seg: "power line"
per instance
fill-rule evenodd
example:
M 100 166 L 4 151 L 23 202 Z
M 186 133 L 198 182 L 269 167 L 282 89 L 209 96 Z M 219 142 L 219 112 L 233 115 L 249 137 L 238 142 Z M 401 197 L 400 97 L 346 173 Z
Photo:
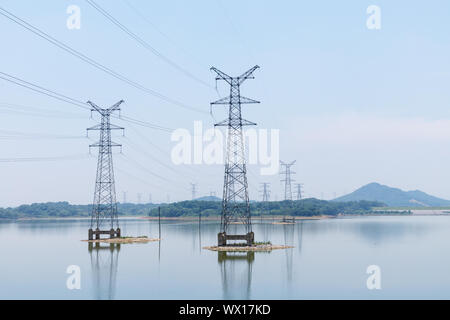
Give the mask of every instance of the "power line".
M 80 114 L 65 112 L 58 111 L 40 108 L 4 102 L 0 102 L 0 108 L 5 110 L 0 112 L 8 114 L 9 113 L 15 113 L 29 115 L 33 116 L 50 117 L 63 118 L 80 119 L 84 119 L 87 117 Z
M 30 133 L 20 132 L 14 131 L 0 130 L 0 138 L 9 139 L 7 138 L 14 139 L 84 139 L 87 137 L 81 136 L 58 135 L 53 134 L 37 133 Z
M 174 186 L 185 191 L 189 189 L 182 187 L 181 186 L 176 183 L 178 182 L 169 179 L 165 177 L 153 172 L 150 170 L 145 166 L 141 164 L 137 161 L 129 157 L 122 154 L 123 157 L 127 159 L 125 160 L 132 162 L 137 167 L 151 175 L 159 179 L 169 183 Z
M 59 100 L 76 106 L 87 110 L 91 110 L 88 106 L 81 102 L 66 96 L 44 88 L 26 81 L 6 73 L 0 71 L 0 79 L 4 80 L 36 92 L 53 98 Z M 9 77 L 10 79 L 6 78 Z
M 196 63 L 197 64 L 201 67 L 204 68 L 204 67 L 198 58 L 194 56 L 184 48 L 183 48 L 165 33 L 158 28 L 147 16 L 140 12 L 140 10 L 133 5 L 127 0 L 123 0 L 124 3 L 138 16 L 150 26 L 175 47 L 178 51 L 182 51 L 183 52 L 188 56 L 194 59 Z M 204 84 L 206 84 L 210 87 L 214 89 L 216 89 L 211 86 L 207 83 Z
M 73 105 L 91 111 L 91 108 L 81 101 L 42 87 L 9 74 L 0 71 L 0 78 L 11 83 L 15 84 L 33 91 Z M 112 117 L 128 122 L 136 124 L 145 127 L 157 130 L 168 132 L 172 132 L 172 129 L 164 127 L 140 120 L 134 119 L 130 117 L 126 116 L 122 116 L 112 115 Z
M 132 80 L 105 66 L 76 50 L 56 39 L 34 26 L 8 11 L 1 7 L 0 8 L 0 14 L 17 24 L 54 45 L 76 57 L 102 71 L 142 91 L 167 102 L 192 111 L 203 113 L 208 113 L 203 110 L 188 106 L 183 103 L 162 94 L 154 90 L 148 88 Z
M 190 178 L 188 179 L 192 178 L 185 175 L 185 174 L 168 165 L 162 161 L 161 161 L 152 155 L 143 148 L 141 148 L 134 142 L 133 142 L 129 139 L 127 139 L 127 144 L 128 144 L 134 149 L 139 152 L 140 152 L 159 164 L 164 167 L 170 170 L 175 173 L 175 174 L 184 176 L 186 178 Z
M 53 161 L 74 160 L 78 160 L 86 158 L 86 159 L 90 157 L 90 155 L 86 154 L 80 154 L 76 155 L 61 156 L 49 157 L 37 157 L 15 158 L 0 158 L 0 162 L 5 163 L 9 162 L 13 163 L 18 162 L 42 162 Z
M 92 0 L 86 0 L 86 2 L 92 6 L 96 10 L 111 22 L 123 31 L 143 47 L 162 60 L 188 77 L 210 88 L 214 88 L 207 83 L 195 76 L 191 73 L 171 60 L 167 57 L 157 50 L 147 42 L 137 35 L 115 18 L 98 4 Z

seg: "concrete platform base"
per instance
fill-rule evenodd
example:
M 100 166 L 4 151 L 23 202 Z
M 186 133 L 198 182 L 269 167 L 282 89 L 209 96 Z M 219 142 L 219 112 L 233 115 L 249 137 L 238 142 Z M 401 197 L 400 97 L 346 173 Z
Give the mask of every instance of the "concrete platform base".
M 218 246 L 227 246 L 227 241 L 230 240 L 242 240 L 246 242 L 248 246 L 252 246 L 254 242 L 254 233 L 252 232 L 242 235 L 231 235 L 227 234 L 224 232 L 218 234 Z
M 88 232 L 88 239 L 93 241 L 95 236 L 95 240 L 99 240 L 101 239 L 101 235 L 108 235 L 110 239 L 115 238 L 120 238 L 121 236 L 121 229 L 119 228 L 115 229 L 117 230 L 112 229 L 108 230 L 99 230 L 98 228 L 94 230 L 93 229 L 89 229 Z

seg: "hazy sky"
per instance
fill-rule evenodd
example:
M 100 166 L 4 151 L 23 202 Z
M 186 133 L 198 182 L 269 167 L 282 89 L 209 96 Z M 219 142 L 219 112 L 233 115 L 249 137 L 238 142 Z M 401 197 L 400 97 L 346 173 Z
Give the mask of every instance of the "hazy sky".
M 105 108 L 124 98 L 122 114 L 173 129 L 186 128 L 192 132 L 195 120 L 201 120 L 206 130 L 215 122 L 209 114 L 209 103 L 220 98 L 215 89 L 214 75 L 208 68 L 215 66 L 231 75 L 238 75 L 257 64 L 262 68 L 242 88 L 243 95 L 262 101 L 260 105 L 246 105 L 243 110 L 244 118 L 258 123 L 258 129 L 280 129 L 280 158 L 286 161 L 297 160 L 295 180 L 304 183 L 305 196 L 329 199 L 350 192 L 364 184 L 374 181 L 404 189 L 418 189 L 450 200 L 450 19 L 450 2 L 445 0 L 415 1 L 341 1 L 183 0 L 151 1 L 137 0 L 95 1 L 159 52 L 202 81 L 194 80 L 142 47 L 83 0 L 46 0 L 36 1 L 0 0 L 0 6 L 82 53 L 127 77 L 167 96 L 204 111 L 196 112 L 166 102 L 130 86 L 79 60 L 0 15 L 0 27 L 2 39 L 0 70 L 82 101 L 91 100 Z M 88 146 L 97 136 L 93 133 L 90 140 L 85 138 L 85 129 L 96 124 L 99 117 L 90 118 L 90 112 L 0 80 L 0 159 L 77 156 L 88 155 Z M 223 178 L 223 165 L 174 166 L 169 155 L 175 143 L 170 141 L 170 133 L 141 127 L 116 119 L 114 123 L 126 127 L 126 137 L 115 134 L 115 141 L 123 143 L 123 156 L 117 149 L 114 155 L 118 201 L 122 201 L 122 192 L 127 190 L 127 201 L 136 202 L 138 193 L 147 201 L 151 192 L 153 202 L 190 199 L 190 182 L 198 183 L 198 197 L 214 191 L 221 197 Z M 92 156 L 76 160 L 17 162 L 0 162 L 0 206 L 49 201 L 91 202 L 96 174 L 96 152 L 92 149 Z M 249 182 L 251 199 L 257 199 L 259 182 L 272 182 L 272 200 L 283 198 L 279 175 L 260 177 L 258 166 L 250 166 Z M 81 30 L 69 30 L 66 26 L 68 5 L 78 5 L 81 9 Z M 368 30 L 366 8 L 374 4 L 381 8 L 381 30 Z M 225 109 L 215 107 L 214 118 L 221 121 L 225 116 Z M 227 86 L 218 83 L 219 96 L 227 95 Z M 132 3 L 138 14 L 126 3 Z

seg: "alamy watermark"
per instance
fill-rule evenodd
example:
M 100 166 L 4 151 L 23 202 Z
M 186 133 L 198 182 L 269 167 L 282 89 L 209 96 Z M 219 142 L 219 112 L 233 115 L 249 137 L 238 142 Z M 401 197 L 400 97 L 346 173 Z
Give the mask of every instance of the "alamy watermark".
M 66 24 L 67 28 L 70 30 L 77 30 L 81 29 L 81 10 L 79 6 L 75 5 L 71 5 L 67 7 L 66 13 L 70 15 L 67 19 Z
M 367 267 L 366 273 L 370 275 L 367 280 L 366 283 L 367 289 L 372 290 L 381 290 L 381 269 L 379 266 L 375 265 L 371 265 Z
M 367 8 L 366 13 L 369 15 L 366 22 L 366 25 L 369 30 L 380 30 L 381 28 L 381 9 L 379 6 L 375 5 L 371 5 Z
M 81 269 L 79 266 L 75 265 L 71 265 L 67 267 L 66 272 L 66 273 L 71 275 L 66 279 L 66 285 L 67 289 L 72 290 L 80 290 L 81 288 Z
M 171 141 L 177 143 L 172 147 L 171 158 L 172 162 L 176 165 L 184 164 L 189 165 L 193 164 L 198 165 L 203 164 L 212 165 L 225 163 L 227 141 L 225 133 L 216 128 L 211 128 L 204 130 L 202 121 L 195 121 L 193 134 L 186 128 L 180 128 L 173 131 L 171 137 Z M 278 129 L 248 129 L 243 131 L 244 151 L 248 164 L 261 166 L 260 175 L 273 175 L 278 174 L 279 170 L 280 152 L 280 142 L 279 144 L 280 132 Z

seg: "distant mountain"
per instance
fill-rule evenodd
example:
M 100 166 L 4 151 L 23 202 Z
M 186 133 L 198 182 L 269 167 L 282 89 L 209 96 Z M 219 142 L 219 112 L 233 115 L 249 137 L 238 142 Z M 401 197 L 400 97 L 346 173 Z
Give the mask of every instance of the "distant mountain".
M 196 201 L 221 201 L 223 200 L 215 196 L 205 196 L 203 197 L 201 197 L 194 200 Z
M 333 201 L 345 202 L 348 201 L 358 201 L 362 200 L 382 202 L 391 207 L 437 207 L 450 206 L 450 201 L 432 196 L 418 190 L 414 191 L 404 191 L 397 188 L 393 188 L 377 183 L 370 183 L 347 195 L 334 199 Z

